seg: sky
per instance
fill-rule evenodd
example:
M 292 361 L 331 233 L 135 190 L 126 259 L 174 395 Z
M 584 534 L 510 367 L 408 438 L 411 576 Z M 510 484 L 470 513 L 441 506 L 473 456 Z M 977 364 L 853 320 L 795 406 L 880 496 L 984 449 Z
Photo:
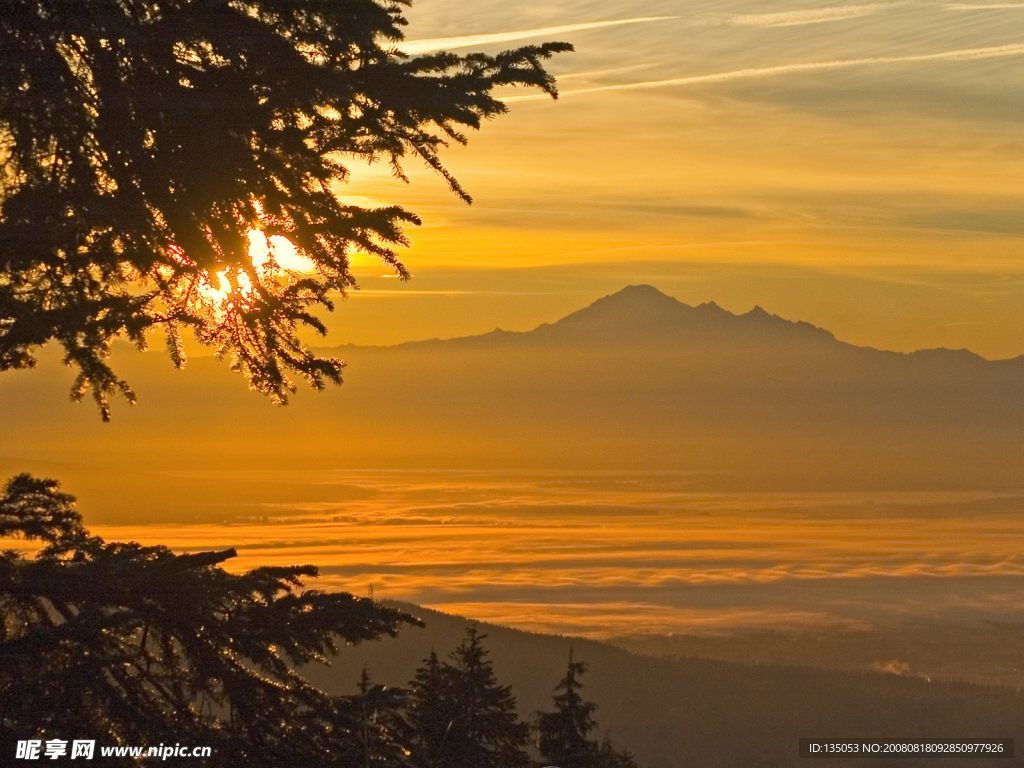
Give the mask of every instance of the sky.
M 411 164 L 412 184 L 396 182 L 386 167 L 359 168 L 339 193 L 355 202 L 402 202 L 424 218 L 404 256 L 415 277 L 407 285 L 383 277 L 385 269 L 366 259 L 356 259 L 364 289 L 332 319 L 332 342 L 376 343 L 481 332 L 499 325 L 520 330 L 557 317 L 628 283 L 649 282 L 688 302 L 713 300 L 737 312 L 759 304 L 778 314 L 827 326 L 845 340 L 898 350 L 937 346 L 968 347 L 993 358 L 1024 354 L 1024 271 L 1021 266 L 1024 153 L 1024 3 L 954 2 L 840 3 L 606 0 L 549 4 L 419 0 L 410 10 L 405 51 L 492 51 L 545 40 L 568 40 L 578 49 L 551 64 L 563 94 L 558 102 L 524 91 L 505 93 L 511 111 L 447 155 L 451 167 L 476 200 L 468 207 L 449 193 L 442 180 Z

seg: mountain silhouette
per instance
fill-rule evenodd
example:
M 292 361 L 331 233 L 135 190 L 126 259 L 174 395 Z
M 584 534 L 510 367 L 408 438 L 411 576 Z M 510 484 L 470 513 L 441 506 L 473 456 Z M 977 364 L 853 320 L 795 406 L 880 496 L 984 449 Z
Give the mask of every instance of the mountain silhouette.
M 142 399 L 156 406 L 120 411 L 112 424 L 100 429 L 88 408 L 55 408 L 66 396 L 67 380 L 50 373 L 9 374 L 0 383 L 0 397 L 20 405 L 9 413 L 4 453 L 17 457 L 19 447 L 51 443 L 50 459 L 78 459 L 77 434 L 97 450 L 128 461 L 192 460 L 250 467 L 289 461 L 301 466 L 623 468 L 679 471 L 723 487 L 1020 487 L 1024 461 L 1024 357 L 992 362 L 968 351 L 941 349 L 902 353 L 852 345 L 815 326 L 778 317 L 759 307 L 738 315 L 711 303 L 689 306 L 648 285 L 635 284 L 560 319 L 523 332 L 500 330 L 463 338 L 412 342 L 390 347 L 343 347 L 330 351 L 348 360 L 344 385 L 318 395 L 302 394 L 282 410 L 239 388 L 220 361 L 194 358 L 183 375 L 169 378 L 159 355 L 140 356 L 125 366 Z
M 513 343 L 556 342 L 591 345 L 598 344 L 628 344 L 644 346 L 706 340 L 741 342 L 745 340 L 756 343 L 768 338 L 834 340 L 834 336 L 825 330 L 803 322 L 792 322 L 767 312 L 759 306 L 742 315 L 731 313 L 713 302 L 692 306 L 671 297 L 651 285 L 630 285 L 554 322 L 542 324 L 531 331 L 513 332 L 499 329 L 483 335 L 444 340 L 436 339 L 411 344 L 436 343 L 479 345 L 496 342 Z
M 725 357 L 740 352 L 760 356 L 777 354 L 781 347 L 813 364 L 817 360 L 831 365 L 834 356 L 844 356 L 863 364 L 867 361 L 884 366 L 906 364 L 922 370 L 937 366 L 957 378 L 965 371 L 1013 369 L 1024 373 L 1024 356 L 1003 360 L 988 360 L 970 350 L 938 348 L 903 353 L 850 344 L 839 340 L 828 330 L 803 321 L 793 321 L 771 313 L 758 305 L 742 315 L 731 312 L 710 301 L 695 306 L 679 301 L 650 285 L 641 284 L 628 286 L 558 320 L 521 332 L 500 329 L 474 336 L 407 342 L 394 348 L 430 347 L 439 348 L 505 346 L 566 345 L 587 348 L 599 346 L 629 347 L 640 350 L 651 347 L 675 347 L 677 352 L 711 349 Z M 345 346 L 334 349 L 338 353 L 350 355 L 359 347 Z
M 738 339 L 748 334 L 763 338 L 765 334 L 806 338 L 812 336 L 833 339 L 830 333 L 805 323 L 791 323 L 758 307 L 743 315 L 736 315 L 711 302 L 690 306 L 667 295 L 650 285 L 633 285 L 596 301 L 590 305 L 554 323 L 540 326 L 532 333 L 542 336 L 583 339 L 593 333 L 595 341 L 605 342 L 612 340 L 634 343 L 667 343 L 712 335 L 719 339 L 723 334 Z

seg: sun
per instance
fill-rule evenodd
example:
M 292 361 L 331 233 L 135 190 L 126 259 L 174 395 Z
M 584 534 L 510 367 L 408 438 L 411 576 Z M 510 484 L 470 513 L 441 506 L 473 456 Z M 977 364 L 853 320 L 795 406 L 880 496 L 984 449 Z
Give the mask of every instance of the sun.
M 309 274 L 315 271 L 315 265 L 313 261 L 300 253 L 293 243 L 283 235 L 268 235 L 260 229 L 253 229 L 248 232 L 248 255 L 257 278 L 261 282 L 276 282 L 298 274 Z M 224 314 L 233 304 L 246 301 L 253 293 L 252 277 L 247 271 L 230 267 L 203 276 L 196 286 L 197 293 L 215 314 Z
M 303 273 L 310 273 L 315 270 L 312 260 L 301 254 L 287 237 L 280 235 L 267 236 L 262 230 L 254 229 L 248 232 L 249 247 L 247 252 L 256 271 L 272 273 L 267 276 L 279 276 L 280 272 Z

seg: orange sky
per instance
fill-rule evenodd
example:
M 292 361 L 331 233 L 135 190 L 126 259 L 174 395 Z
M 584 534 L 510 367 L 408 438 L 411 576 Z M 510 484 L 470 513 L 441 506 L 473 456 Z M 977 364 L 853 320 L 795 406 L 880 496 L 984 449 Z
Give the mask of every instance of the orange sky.
M 376 279 L 382 268 L 361 261 L 366 288 L 419 297 L 402 311 L 378 301 L 344 306 L 334 324 L 337 341 L 386 342 L 425 336 L 477 332 L 499 324 L 523 328 L 552 318 L 627 283 L 654 282 L 683 300 L 713 300 L 739 311 L 760 302 L 775 312 L 827 325 L 844 338 L 883 347 L 968 346 L 992 357 L 1024 353 L 1024 293 L 1021 266 L 1024 148 L 1019 132 L 1020 105 L 1024 103 L 1024 9 L 956 3 L 878 3 L 823 6 L 803 3 L 601 1 L 551 5 L 478 2 L 469 9 L 451 0 L 426 0 L 411 8 L 408 50 L 417 52 L 446 47 L 490 50 L 552 38 L 572 41 L 579 51 L 554 63 L 565 96 L 559 102 L 511 93 L 512 114 L 488 124 L 469 146 L 449 153 L 451 167 L 477 200 L 470 208 L 449 195 L 442 181 L 413 166 L 410 187 L 396 182 L 385 167 L 359 170 L 342 194 L 358 202 L 403 202 L 425 218 L 405 258 L 418 279 L 406 286 Z M 564 267 L 552 282 L 542 269 Z M 777 270 L 765 286 L 764 268 Z M 617 285 L 607 275 L 615 264 Z

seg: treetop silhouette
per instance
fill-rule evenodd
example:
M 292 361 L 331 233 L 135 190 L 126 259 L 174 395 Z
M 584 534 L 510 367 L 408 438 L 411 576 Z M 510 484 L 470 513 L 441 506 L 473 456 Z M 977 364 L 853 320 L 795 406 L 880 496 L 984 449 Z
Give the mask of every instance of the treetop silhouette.
M 339 191 L 353 161 L 387 162 L 398 179 L 407 179 L 402 163 L 414 157 L 441 175 L 454 193 L 468 202 L 471 198 L 441 161 L 440 152 L 507 108 L 494 91 L 503 86 L 535 86 L 556 97 L 555 83 L 543 66 L 544 59 L 572 47 L 561 42 L 533 45 L 493 55 L 439 53 L 411 58 L 401 53 L 406 0 L 166 0 L 93 0 L 89 3 L 13 0 L 0 16 L 0 291 L 0 370 L 31 367 L 37 347 L 52 340 L 63 346 L 65 362 L 79 370 L 72 396 L 92 394 L 106 419 L 114 391 L 133 399 L 132 389 L 108 364 L 111 342 L 122 337 L 144 348 L 149 330 L 163 330 L 175 365 L 183 364 L 181 329 L 190 327 L 198 340 L 227 356 L 253 387 L 282 403 L 295 388 L 294 376 L 317 388 L 340 381 L 344 362 L 316 355 L 297 338 L 300 328 L 326 331 L 315 309 L 333 309 L 332 296 L 356 285 L 348 262 L 353 252 L 373 253 L 404 279 L 409 275 L 395 248 L 407 244 L 404 226 L 419 223 L 415 214 L 396 205 L 372 208 L 346 203 Z
M 470 624 L 461 643 L 451 652 L 447 661 L 441 662 L 434 651 L 426 658 L 410 684 L 409 717 L 413 735 L 413 765 L 417 768 L 526 768 L 530 763 L 526 749 L 530 728 L 518 717 L 515 698 L 510 687 L 498 681 L 487 649 L 483 643 L 487 636 L 479 632 L 475 624 Z
M 576 660 L 571 649 L 566 674 L 558 683 L 553 696 L 554 711 L 537 713 L 538 748 L 547 762 L 562 768 L 637 768 L 630 753 L 618 751 L 607 737 L 599 742 L 589 737 L 598 726 L 594 717 L 597 707 L 595 703 L 585 700 L 582 695 L 582 678 L 588 668 L 586 663 Z
M 368 705 L 382 706 L 389 692 L 368 686 L 357 699 L 328 695 L 309 683 L 299 670 L 303 663 L 328 660 L 340 646 L 395 634 L 402 623 L 419 624 L 412 616 L 345 593 L 327 594 L 302 587 L 317 571 L 313 566 L 263 567 L 240 574 L 227 573 L 220 564 L 236 555 L 233 550 L 178 555 L 161 546 L 109 543 L 88 534 L 70 496 L 61 492 L 55 482 L 21 475 L 9 481 L 0 497 L 0 536 L 38 540 L 42 546 L 34 555 L 9 551 L 0 554 L 0 741 L 7 745 L 29 733 L 62 738 L 73 732 L 120 743 L 191 743 L 214 747 L 214 766 L 324 765 L 329 754 L 333 765 L 363 766 L 361 740 L 366 737 L 365 711 Z M 373 735 L 375 749 L 386 754 L 404 753 L 398 734 L 382 721 Z

